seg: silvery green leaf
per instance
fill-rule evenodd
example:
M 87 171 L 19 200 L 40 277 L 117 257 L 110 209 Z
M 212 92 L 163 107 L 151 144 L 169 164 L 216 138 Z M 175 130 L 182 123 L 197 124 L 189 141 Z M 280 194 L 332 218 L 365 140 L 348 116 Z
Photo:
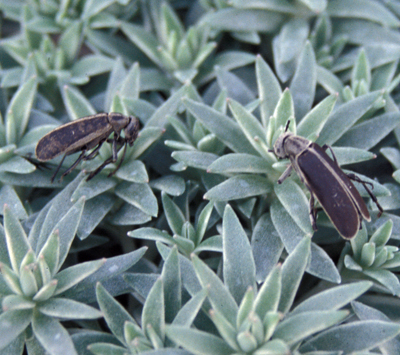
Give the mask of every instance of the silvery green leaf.
M 252 249 L 256 270 L 256 279 L 258 283 L 264 280 L 271 271 L 273 267 L 279 260 L 283 250 L 283 244 L 279 236 L 272 223 L 270 215 L 266 213 L 259 218 L 253 230 L 253 234 L 251 240 Z
M 83 303 L 78 302 L 71 300 L 63 298 L 57 298 L 55 297 L 42 303 L 37 309 L 42 313 L 48 316 L 53 317 L 65 319 L 94 319 L 102 317 L 103 315 L 100 311 Z
M 358 18 L 374 22 L 378 22 L 382 25 L 389 27 L 396 27 L 400 25 L 399 21 L 384 5 L 374 1 L 370 0 L 362 1 L 364 0 L 356 0 L 351 2 L 350 4 L 344 0 L 336 0 L 328 3 L 327 10 L 328 14 L 333 17 Z
M 74 347 L 71 337 L 67 331 L 55 318 L 49 317 L 37 312 L 32 320 L 32 328 L 34 336 L 38 339 L 40 343 L 49 353 L 54 354 L 58 354 L 61 348 L 63 352 L 73 355 L 78 355 Z
M 15 189 L 10 185 L 3 185 L 0 190 L 0 206 L 5 206 L 3 205 L 7 204 L 15 217 L 21 220 L 28 218 L 28 215 L 19 197 L 15 191 Z
M 165 261 L 161 275 L 163 281 L 164 289 L 165 317 L 165 321 L 171 324 L 175 317 L 178 313 L 182 306 L 181 286 L 182 288 L 180 271 L 179 262 L 178 249 L 174 247 Z
M 369 160 L 376 158 L 376 155 L 366 150 L 357 148 L 347 147 L 332 147 L 336 158 L 339 165 L 344 165 L 356 163 Z M 327 154 L 331 155 L 328 149 Z
M 277 327 L 273 335 L 273 339 L 280 339 L 286 342 L 290 346 L 291 346 L 315 333 L 321 332 L 321 331 L 331 327 L 336 324 L 343 321 L 349 314 L 349 311 L 344 310 L 340 311 L 333 311 L 310 311 L 291 316 L 283 320 Z
M 174 234 L 181 235 L 182 229 L 182 227 L 186 220 L 184 215 L 180 208 L 176 205 L 168 195 L 164 193 L 162 193 L 162 200 L 164 212 L 169 226 Z
M 337 99 L 337 95 L 330 95 L 313 108 L 311 111 L 306 114 L 300 122 L 297 127 L 297 135 L 305 137 L 309 139 L 313 135 L 318 136 L 322 129 L 325 123 L 332 111 L 335 105 Z M 296 116 L 297 119 L 297 113 Z
M 275 184 L 274 190 L 279 200 L 288 212 L 298 225 L 306 234 L 311 236 L 313 234 L 313 230 L 310 222 L 309 211 L 309 202 L 302 189 L 292 180 L 288 180 L 281 184 Z
M 316 61 L 314 52 L 310 42 L 306 42 L 299 59 L 299 61 L 290 85 L 290 89 L 293 99 L 295 111 L 295 116 L 297 121 L 301 120 L 311 108 L 314 99 L 316 87 Z
M 172 322 L 172 325 L 185 326 L 189 327 L 192 323 L 200 310 L 203 303 L 207 295 L 205 288 L 196 294 L 188 301 L 185 304 L 179 311 L 176 316 Z
M 206 355 L 228 355 L 233 353 L 233 349 L 227 345 L 225 341 L 221 339 L 221 338 L 207 332 L 194 329 L 183 326 L 172 325 L 168 325 L 166 328 L 166 335 L 174 342 L 186 349 L 194 353 L 200 353 Z
M 301 241 L 299 242 L 295 249 L 291 252 L 282 265 L 282 290 L 278 310 L 283 313 L 286 314 L 291 307 L 307 265 L 309 261 L 310 252 L 311 238 L 306 237 Z
M 397 127 L 400 121 L 400 112 L 389 112 L 381 115 L 354 126 L 347 131 L 343 135 L 335 144 L 341 146 L 349 146 L 369 150 L 377 144 L 385 137 L 396 127 Z
M 317 66 L 317 83 L 321 85 L 329 94 L 334 94 L 341 93 L 344 87 L 343 84 L 340 79 L 336 76 L 329 70 L 321 66 Z
M 333 112 L 328 119 L 317 141 L 320 145 L 326 144 L 331 145 L 337 141 L 349 128 L 353 126 L 355 122 L 365 114 L 380 97 L 382 93 L 378 92 L 374 92 L 369 94 L 358 97 L 340 106 L 335 110 Z
M 123 200 L 140 209 L 144 212 L 154 217 L 156 217 L 158 213 L 158 207 L 157 200 L 148 184 L 144 183 L 139 184 L 137 183 L 125 182 L 121 182 L 115 189 L 115 194 Z
M 342 325 L 335 327 L 323 332 L 312 338 L 302 345 L 299 350 L 302 352 L 311 351 L 316 349 L 328 351 L 339 350 L 348 353 L 372 349 L 382 344 L 391 339 L 400 333 L 400 326 L 394 322 L 372 321 L 361 321 Z
M 215 30 L 222 31 L 243 31 L 272 32 L 276 30 L 280 24 L 283 18 L 280 14 L 266 11 L 262 11 L 255 9 L 243 10 L 232 8 L 225 8 L 217 11 L 209 13 L 201 19 Z
M 239 304 L 248 288 L 251 287 L 255 288 L 255 266 L 250 244 L 248 238 L 232 208 L 228 205 L 227 205 L 224 212 L 222 229 L 223 251 L 223 272 L 225 285 L 227 286 L 231 294 L 235 299 L 237 304 Z
M 174 151 L 171 155 L 174 159 L 188 166 L 200 169 L 205 170 L 218 158 L 218 155 L 211 153 L 189 150 L 191 151 Z
M 114 178 L 108 178 L 104 175 L 100 175 L 94 179 L 88 181 L 85 179 L 81 180 L 79 184 L 75 190 L 72 194 L 70 199 L 72 203 L 76 202 L 80 197 L 84 196 L 87 201 L 107 191 L 113 189 L 117 185 L 118 181 Z
M 8 205 L 4 205 L 4 228 L 9 258 L 13 269 L 18 275 L 21 263 L 25 256 L 31 248 L 30 244 L 26 235 L 19 221 L 12 211 Z
M 100 74 L 107 72 L 111 70 L 114 64 L 114 60 L 103 55 L 95 54 L 91 55 L 87 55 L 75 62 L 71 69 L 71 73 L 73 77 L 86 76 L 92 76 Z
M 309 8 L 309 9 L 317 14 L 321 13 L 322 12 L 326 9 L 328 2 L 327 0 L 300 0 L 301 4 L 302 3 Z
M 192 262 L 198 278 L 203 288 L 207 287 L 208 291 L 208 298 L 213 308 L 218 310 L 232 325 L 236 325 L 236 315 L 238 307 L 233 297 L 226 286 L 222 282 L 220 278 L 200 259 L 196 255 L 192 255 Z
M 142 326 L 146 333 L 149 338 L 149 327 L 151 327 L 155 332 L 161 340 L 164 340 L 165 334 L 165 313 L 164 294 L 163 281 L 160 277 L 155 283 L 149 293 L 144 304 L 142 314 Z
M 109 194 L 101 194 L 88 201 L 86 201 L 77 231 L 77 236 L 82 240 L 88 237 L 104 218 L 107 214 L 112 208 L 116 199 L 115 197 Z
M 186 187 L 184 179 L 179 176 L 175 175 L 165 175 L 157 179 L 150 181 L 150 186 L 154 189 L 160 190 L 165 192 L 170 195 L 175 196 L 180 196 L 184 192 Z
M 87 99 L 78 89 L 73 86 L 68 86 L 63 86 L 61 91 L 64 103 L 69 116 L 73 120 L 75 120 L 87 116 L 96 114 L 95 110 L 91 104 Z
M 152 219 L 152 217 L 138 208 L 128 203 L 124 203 L 120 209 L 115 213 L 111 216 L 109 220 L 111 224 L 116 225 L 139 225 L 144 224 Z
M 191 114 L 195 116 L 207 129 L 213 133 L 226 145 L 235 152 L 240 153 L 245 153 L 256 154 L 256 152 L 250 144 L 242 132 L 238 124 L 228 117 L 215 110 L 212 109 L 208 106 L 189 99 L 186 99 L 182 101 Z
M 115 300 L 100 283 L 96 285 L 96 291 L 97 301 L 103 314 L 108 326 L 114 335 L 124 344 L 125 339 L 123 330 L 124 328 L 124 323 L 128 321 L 136 324 L 136 322 L 124 308 L 124 307 Z
M 365 274 L 371 278 L 377 281 L 389 290 L 394 295 L 399 296 L 400 294 L 400 283 L 396 275 L 391 272 L 387 270 L 381 269 L 364 269 L 363 272 Z
M 399 208 L 400 208 L 400 188 L 398 184 L 388 183 L 383 185 L 389 190 L 391 195 L 389 196 L 383 196 L 378 198 L 378 200 L 384 210 L 395 210 Z
M 398 149 L 390 147 L 384 147 L 386 148 L 381 148 L 380 151 L 391 164 L 393 165 L 394 169 L 400 169 L 400 152 Z
M 318 293 L 308 298 L 302 302 L 289 313 L 288 318 L 295 314 L 308 311 L 329 310 L 336 310 L 343 307 L 366 292 L 373 284 L 369 281 L 360 281 L 353 283 L 337 286 Z
M 255 99 L 255 95 L 241 79 L 234 74 L 221 68 L 217 67 L 216 66 L 215 70 L 217 77 L 217 81 L 219 86 L 222 90 L 226 90 L 228 97 L 240 102 L 242 104 L 247 104 Z
M 31 322 L 32 316 L 32 310 L 12 310 L 14 311 L 4 312 L 0 315 L 0 330 L 2 335 L 0 338 L 0 348 L 2 349 L 4 348 L 18 337 L 28 326 Z
M 260 109 L 261 116 L 264 127 L 268 127 L 268 122 L 270 117 L 273 113 L 281 95 L 282 91 L 280 84 L 275 75 L 269 66 L 259 54 L 256 60 L 256 74 L 257 84 L 260 100 L 261 100 Z
M 149 182 L 149 178 L 147 173 L 146 168 L 143 162 L 138 160 L 131 160 L 122 165 L 121 168 L 117 171 L 115 175 L 123 180 L 138 183 L 145 183 Z
M 226 201 L 240 199 L 265 194 L 271 190 L 271 185 L 270 181 L 266 178 L 256 175 L 246 175 L 237 175 L 212 188 L 208 190 L 204 196 L 205 199 L 216 201 Z

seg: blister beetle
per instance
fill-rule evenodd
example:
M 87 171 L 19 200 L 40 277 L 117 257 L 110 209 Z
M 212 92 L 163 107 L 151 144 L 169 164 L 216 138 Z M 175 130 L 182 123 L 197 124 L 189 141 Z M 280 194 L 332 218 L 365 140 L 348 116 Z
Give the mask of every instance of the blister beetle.
M 357 181 L 362 184 L 377 206 L 380 211 L 378 217 L 383 213 L 383 211 L 372 191 L 368 188 L 367 184 L 371 184 L 362 180 L 353 174 L 346 175 L 341 169 L 338 164 L 332 149 L 326 145 L 322 147 L 304 138 L 287 131 L 290 122 L 289 120 L 284 133 L 277 139 L 274 145 L 274 153 L 279 158 L 289 158 L 291 163 L 278 180 L 279 184 L 283 182 L 290 174 L 293 168 L 310 193 L 310 204 L 309 208 L 311 221 L 313 229 L 317 230 L 316 222 L 317 212 L 314 206 L 315 198 L 319 201 L 320 205 L 342 237 L 348 239 L 355 237 L 361 227 L 361 223 L 363 219 L 370 221 L 371 219 L 367 206 L 357 190 L 351 180 Z M 333 161 L 326 152 L 326 149 L 330 149 L 333 157 Z
M 121 159 L 116 169 L 109 174 L 110 177 L 119 169 L 125 156 L 127 145 L 132 146 L 138 135 L 139 129 L 139 121 L 134 116 L 126 116 L 119 113 L 99 113 L 99 114 L 88 116 L 63 125 L 54 129 L 39 140 L 35 151 L 37 159 L 41 162 L 46 162 L 64 153 L 64 155 L 50 181 L 53 182 L 64 161 L 65 157 L 72 154 L 80 151 L 82 152 L 76 161 L 61 175 L 60 180 L 74 169 L 80 162 L 93 159 L 98 153 L 103 143 L 107 141 L 112 143 L 112 156 L 106 160 L 95 170 L 89 174 L 87 180 L 91 179 L 101 171 L 106 165 L 117 162 L 118 152 L 124 145 L 124 148 Z M 114 132 L 114 137 L 110 140 L 109 135 Z M 124 130 L 124 138 L 119 134 Z M 87 154 L 90 149 L 94 150 Z

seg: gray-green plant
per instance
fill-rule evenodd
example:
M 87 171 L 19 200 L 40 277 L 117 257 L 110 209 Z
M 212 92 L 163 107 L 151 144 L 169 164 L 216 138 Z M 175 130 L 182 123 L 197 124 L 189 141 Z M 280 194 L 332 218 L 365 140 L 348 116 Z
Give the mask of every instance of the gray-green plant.
M 146 0 L 0 0 L 1 20 L 0 59 L 0 245 L 0 354 L 224 354 L 398 354 L 399 312 L 398 248 L 400 237 L 400 143 L 399 112 L 400 6 L 398 1 L 362 0 L 245 0 Z M 355 184 L 366 202 L 372 217 L 351 241 L 343 241 L 323 211 L 318 212 L 318 232 L 313 231 L 309 217 L 309 192 L 295 173 L 278 186 L 277 181 L 290 162 L 278 160 L 270 149 L 289 121 L 289 131 L 322 145 L 329 144 L 344 172 L 352 172 L 373 185 L 373 191 L 386 212 L 379 219 L 376 206 L 360 184 Z M 113 178 L 106 177 L 117 165 L 111 164 L 88 183 L 87 174 L 111 156 L 111 145 L 105 142 L 94 160 L 81 162 L 63 181 L 49 181 L 62 156 L 43 164 L 35 159 L 35 145 L 42 136 L 59 125 L 88 115 L 112 111 L 139 117 L 141 132 Z M 67 156 L 60 171 L 69 168 L 78 155 Z

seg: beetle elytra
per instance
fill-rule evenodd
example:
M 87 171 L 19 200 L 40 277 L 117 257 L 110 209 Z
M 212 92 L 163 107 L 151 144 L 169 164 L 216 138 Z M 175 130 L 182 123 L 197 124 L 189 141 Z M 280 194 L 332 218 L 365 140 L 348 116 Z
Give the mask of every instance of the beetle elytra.
M 109 176 L 114 175 L 120 167 L 125 156 L 127 145 L 132 146 L 138 135 L 139 127 L 139 122 L 134 116 L 126 116 L 119 113 L 100 113 L 95 115 L 84 117 L 56 128 L 40 139 L 36 147 L 36 156 L 39 161 L 45 162 L 58 156 L 64 154 L 62 159 L 51 179 L 52 183 L 53 182 L 66 156 L 80 151 L 82 152 L 77 159 L 61 176 L 60 180 L 74 169 L 80 162 L 93 159 L 98 153 L 103 143 L 107 141 L 112 143 L 112 156 L 106 160 L 95 170 L 89 174 L 87 180 L 91 179 L 101 171 L 106 165 L 117 162 L 118 152 L 124 145 L 124 148 L 121 159 L 116 169 L 109 174 Z M 119 134 L 124 130 L 124 138 Z M 111 133 L 114 133 L 113 138 L 109 138 Z M 90 153 L 87 152 L 92 149 Z

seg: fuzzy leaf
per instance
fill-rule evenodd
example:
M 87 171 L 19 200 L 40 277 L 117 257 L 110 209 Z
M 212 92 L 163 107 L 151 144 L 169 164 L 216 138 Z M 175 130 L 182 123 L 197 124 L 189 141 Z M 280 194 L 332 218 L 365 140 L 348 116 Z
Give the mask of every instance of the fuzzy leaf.
M 232 208 L 228 205 L 227 205 L 224 212 L 222 229 L 223 247 L 223 276 L 225 284 L 228 288 L 231 294 L 235 299 L 237 304 L 239 304 L 248 288 L 251 287 L 256 288 L 255 281 L 255 267 L 250 244 L 248 238 Z
M 239 173 L 265 173 L 270 170 L 270 166 L 265 159 L 252 155 L 248 154 L 238 153 L 233 153 L 229 154 L 225 154 L 217 159 L 208 167 L 207 172 L 212 173 L 226 174 Z
M 37 308 L 41 313 L 51 317 L 66 319 L 94 319 L 102 317 L 103 315 L 101 312 L 94 308 L 89 306 L 82 303 L 71 300 L 62 298 L 53 298 L 43 303 Z
M 314 98 L 316 86 L 316 61 L 314 52 L 311 45 L 308 41 L 302 51 L 297 68 L 290 85 L 290 89 L 293 99 L 295 111 L 295 116 L 297 121 L 301 120 L 311 108 Z
M 161 278 L 155 282 L 147 297 L 146 301 L 143 307 L 142 316 L 142 326 L 149 338 L 149 328 L 150 326 L 160 338 L 164 341 L 165 323 L 165 316 L 164 293 L 163 282 Z
M 75 120 L 87 116 L 96 114 L 96 111 L 87 99 L 76 87 L 70 86 L 65 85 L 62 89 L 62 95 L 65 106 L 69 116 L 73 120 Z
M 174 151 L 171 156 L 176 160 L 188 166 L 200 169 L 205 170 L 218 158 L 218 155 L 210 153 L 197 151 Z
M 360 321 L 334 327 L 314 337 L 300 347 L 300 351 L 303 352 L 312 351 L 316 349 L 320 350 L 333 351 L 333 350 L 340 351 L 347 353 L 372 349 L 394 337 L 400 333 L 400 326 L 397 324 L 392 322 L 374 321 Z
M 271 184 L 269 180 L 260 176 L 254 175 L 237 175 L 210 189 L 207 192 L 204 196 L 205 199 L 216 201 L 226 201 L 240 199 L 248 197 L 261 195 L 266 193 L 270 191 L 271 187 L 270 186 Z
M 367 94 L 352 100 L 342 105 L 331 114 L 324 127 L 316 143 L 331 145 L 337 141 L 349 128 L 353 126 L 356 121 L 371 108 L 375 101 L 381 96 L 381 92 L 372 92 L 374 93 Z
M 28 326 L 31 322 L 32 316 L 32 310 L 12 310 L 14 311 L 3 312 L 0 316 L 0 328 L 1 334 L 0 341 L 0 349 L 4 348 L 18 337 Z
M 178 313 L 182 306 L 181 291 L 181 276 L 179 264 L 178 250 L 176 247 L 172 249 L 170 254 L 165 261 L 162 272 L 161 277 L 163 281 L 164 289 L 165 317 L 165 321 L 171 324 L 175 317 Z
M 75 349 L 71 338 L 66 329 L 56 320 L 50 317 L 37 313 L 33 318 L 32 325 L 33 333 L 38 340 L 41 344 L 49 353 L 57 355 L 58 354 L 63 354 L 67 353 L 73 355 L 77 354 Z

